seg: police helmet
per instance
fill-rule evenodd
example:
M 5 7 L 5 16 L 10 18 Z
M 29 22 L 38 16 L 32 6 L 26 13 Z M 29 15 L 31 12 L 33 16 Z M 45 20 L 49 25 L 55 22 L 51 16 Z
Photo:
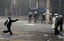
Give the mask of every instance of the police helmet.
M 59 15 L 59 17 L 62 17 L 62 15 Z

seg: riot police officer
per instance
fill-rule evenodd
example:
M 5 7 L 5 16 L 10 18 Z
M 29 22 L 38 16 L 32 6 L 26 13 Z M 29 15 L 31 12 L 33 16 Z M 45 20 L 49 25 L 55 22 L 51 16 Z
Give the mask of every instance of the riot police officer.
M 56 16 L 55 23 L 54 34 L 55 35 L 59 35 L 60 33 L 58 29 L 59 25 L 59 18 L 60 17 Z
M 37 21 L 37 12 L 35 11 L 34 16 L 34 20 L 36 24 Z
M 41 24 L 42 23 L 46 23 L 45 20 L 46 20 L 45 15 L 45 13 L 43 11 L 42 18 Z
M 62 15 L 59 15 L 59 19 L 60 31 L 63 31 L 63 26 L 62 28 L 63 24 L 63 20 Z
M 29 19 L 28 22 L 31 22 L 32 15 L 31 11 L 30 14 L 28 16 Z

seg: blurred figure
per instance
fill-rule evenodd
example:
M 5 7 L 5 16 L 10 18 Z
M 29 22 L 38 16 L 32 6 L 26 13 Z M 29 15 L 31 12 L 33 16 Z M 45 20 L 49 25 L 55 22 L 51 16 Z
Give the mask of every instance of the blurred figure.
M 50 13 L 49 21 L 51 22 L 48 23 L 52 24 L 52 13 Z
M 52 24 L 52 16 L 50 16 L 49 19 L 50 22 L 48 23 Z
M 45 16 L 45 12 L 44 14 L 43 12 L 42 17 L 41 23 L 46 23 L 45 20 L 46 20 Z
M 62 15 L 59 15 L 59 24 L 57 25 L 60 25 L 60 31 L 63 31 L 63 26 L 62 28 L 63 24 L 63 19 Z
M 54 31 L 54 35 L 59 35 L 60 33 L 58 29 L 59 25 L 59 18 L 60 17 L 56 16 L 55 23 Z
M 3 34 L 6 33 L 10 32 L 10 35 L 14 35 L 13 34 L 11 30 L 12 21 L 13 22 L 15 22 L 19 20 L 20 19 L 12 20 L 11 17 L 8 17 L 8 18 L 4 24 L 7 28 L 8 30 L 3 31 Z
M 37 12 L 35 12 L 34 15 L 34 20 L 36 24 L 37 21 Z
M 30 14 L 28 16 L 29 19 L 28 22 L 31 22 L 32 15 L 31 11 Z

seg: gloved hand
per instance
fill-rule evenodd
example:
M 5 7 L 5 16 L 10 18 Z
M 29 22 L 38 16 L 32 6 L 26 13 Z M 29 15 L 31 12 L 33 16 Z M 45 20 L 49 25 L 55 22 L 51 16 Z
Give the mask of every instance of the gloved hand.
M 18 21 L 20 19 L 15 19 Z

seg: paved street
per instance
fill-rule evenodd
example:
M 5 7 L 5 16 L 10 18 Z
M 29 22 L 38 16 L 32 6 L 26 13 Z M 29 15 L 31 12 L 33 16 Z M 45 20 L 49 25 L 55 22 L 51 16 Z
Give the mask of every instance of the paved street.
M 52 25 L 51 24 L 42 24 L 39 21 L 37 23 L 34 23 L 33 21 L 31 23 L 28 23 L 28 20 L 25 20 L 26 18 L 24 18 L 22 19 L 22 18 L 16 17 L 20 19 L 20 20 L 12 24 L 12 27 L 11 29 L 13 33 L 13 35 L 9 35 L 9 33 L 7 33 L 3 35 L 3 33 L 2 33 L 3 30 L 6 30 L 6 27 L 4 26 L 4 23 L 7 18 L 7 17 L 4 18 L 4 17 L 0 17 L 0 41 L 64 41 L 64 31 L 60 33 L 63 34 L 63 36 L 57 35 L 57 36 L 53 35 L 53 29 L 52 29 Z M 15 17 L 13 19 L 16 19 Z M 63 29 L 64 30 L 64 28 Z M 64 27 L 64 26 L 63 26 Z

